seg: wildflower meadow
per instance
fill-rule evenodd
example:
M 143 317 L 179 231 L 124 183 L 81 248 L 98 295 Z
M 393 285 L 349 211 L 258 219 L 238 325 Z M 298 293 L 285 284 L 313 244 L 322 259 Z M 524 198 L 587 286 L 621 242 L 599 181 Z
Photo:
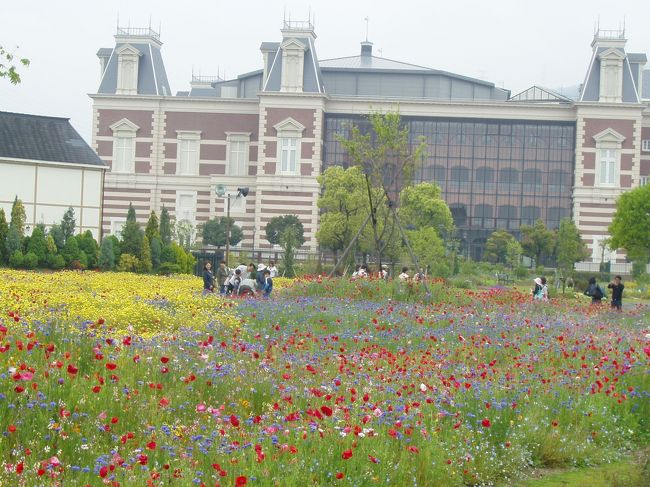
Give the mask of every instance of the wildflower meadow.
M 613 463 L 648 448 L 650 431 L 650 313 L 643 305 L 615 313 L 574 300 L 532 303 L 527 295 L 506 289 L 450 290 L 442 283 L 432 283 L 435 300 L 417 300 L 418 292 L 408 289 L 387 296 L 375 284 L 320 280 L 296 283 L 280 279 L 271 299 L 237 299 L 201 295 L 201 281 L 193 277 L 158 277 L 122 273 L 64 272 L 48 274 L 0 270 L 0 485 L 123 486 L 133 485 L 280 486 L 333 485 L 457 486 L 468 485 L 513 485 L 534 468 L 583 467 Z

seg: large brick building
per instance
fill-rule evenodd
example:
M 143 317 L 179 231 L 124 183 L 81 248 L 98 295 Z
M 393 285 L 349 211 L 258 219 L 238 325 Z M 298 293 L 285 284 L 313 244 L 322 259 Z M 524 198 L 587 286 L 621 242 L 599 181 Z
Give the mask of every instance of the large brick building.
M 626 53 L 624 32 L 597 31 L 592 42 L 593 54 L 577 100 L 536 86 L 514 96 L 490 82 L 374 56 L 371 42 L 362 42 L 360 55 L 320 61 L 315 51 L 316 36 L 311 22 L 284 22 L 281 42 L 261 42 L 261 69 L 228 80 L 193 77 L 190 90 L 172 94 L 163 65 L 159 35 L 150 29 L 118 29 L 115 47 L 100 49 L 101 81 L 94 100 L 93 145 L 102 159 L 111 167 L 104 182 L 103 233 L 119 233 L 129 201 L 135 205 L 139 221 L 144 222 L 150 210 L 166 206 L 177 220 L 185 219 L 197 224 L 225 212 L 225 200 L 214 195 L 218 184 L 233 190 L 244 185 L 251 188 L 248 198 L 232 198 L 231 214 L 243 227 L 246 247 L 267 248 L 263 229 L 269 219 L 282 214 L 296 214 L 305 225 L 306 248 L 316 250 L 318 176 L 327 166 L 349 162 L 336 136 L 348 134 L 353 123 L 368 124 L 362 116 L 373 111 L 399 110 L 413 137 L 425 136 L 429 148 L 414 172 L 417 180 L 438 182 L 452 211 L 465 253 L 478 259 L 488 234 L 500 227 L 517 234 L 520 226 L 542 218 L 549 227 L 557 227 L 561 218 L 573 216 L 596 260 L 624 260 L 623 254 L 602 250 L 600 243 L 606 236 L 618 194 L 646 182 L 650 172 L 650 71 L 644 71 L 646 55 Z

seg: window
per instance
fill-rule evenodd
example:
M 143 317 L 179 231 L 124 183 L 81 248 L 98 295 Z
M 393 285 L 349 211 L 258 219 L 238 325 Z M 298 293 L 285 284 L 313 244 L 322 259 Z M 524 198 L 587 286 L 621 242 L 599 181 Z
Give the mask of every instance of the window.
M 643 140 L 642 141 L 642 145 L 641 150 L 645 152 L 650 152 L 650 139 L 645 139 Z
M 249 155 L 250 133 L 227 133 L 228 169 L 228 175 L 235 176 L 246 176 L 248 173 Z
M 524 206 L 521 210 L 521 225 L 527 225 L 532 226 L 537 220 L 541 218 L 541 212 L 540 208 L 533 206 Z
M 109 126 L 113 133 L 113 152 L 111 172 L 118 173 L 134 173 L 135 169 L 135 142 L 136 134 L 140 127 L 125 118 Z
M 110 234 L 113 235 L 119 239 L 121 239 L 121 234 L 123 227 L 126 222 L 126 218 L 112 217 L 110 223 Z
M 199 156 L 200 132 L 194 131 L 177 131 L 178 137 L 177 142 L 177 166 L 176 175 L 199 175 Z
M 599 183 L 602 185 L 612 186 L 616 184 L 618 153 L 617 149 L 600 149 L 600 159 L 599 170 L 600 168 Z
M 640 186 L 644 186 L 648 184 L 648 180 L 649 176 L 640 176 Z
M 281 173 L 290 174 L 297 174 L 297 159 L 298 143 L 299 139 L 294 137 L 284 137 L 279 139 L 281 155 Z
M 527 169 L 523 171 L 523 190 L 526 192 L 542 192 L 542 177 L 540 169 Z
M 195 222 L 196 200 L 196 192 L 177 192 L 176 207 L 176 221 L 179 222 L 185 220 L 190 222 L 193 224 Z

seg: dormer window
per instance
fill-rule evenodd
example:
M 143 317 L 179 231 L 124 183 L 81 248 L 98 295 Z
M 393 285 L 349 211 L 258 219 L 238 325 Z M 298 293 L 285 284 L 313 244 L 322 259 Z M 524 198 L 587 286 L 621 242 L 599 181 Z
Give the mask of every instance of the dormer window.
M 136 134 L 139 129 L 137 125 L 125 118 L 109 126 L 113 133 L 113 152 L 111 172 L 116 173 L 123 173 L 132 174 L 135 170 L 135 144 Z
M 301 143 L 302 135 L 305 127 L 294 119 L 288 118 L 273 127 L 277 130 L 277 158 L 280 170 L 280 174 L 293 175 L 298 175 L 300 171 Z
M 622 102 L 623 68 L 623 62 L 625 58 L 625 54 L 619 50 L 614 48 L 610 48 L 599 54 L 600 62 L 600 82 L 599 101 L 603 102 L 618 103 Z
M 138 77 L 139 59 L 142 54 L 139 50 L 129 44 L 125 44 L 115 50 L 118 57 L 117 85 L 116 94 L 129 95 L 137 95 L 138 91 Z
M 608 128 L 594 136 L 597 152 L 596 177 L 596 185 L 602 187 L 619 187 L 620 162 L 622 143 L 626 138 L 611 128 Z
M 281 44 L 282 55 L 281 91 L 292 92 L 303 92 L 303 77 L 305 52 L 307 48 L 304 44 L 296 39 L 289 39 Z

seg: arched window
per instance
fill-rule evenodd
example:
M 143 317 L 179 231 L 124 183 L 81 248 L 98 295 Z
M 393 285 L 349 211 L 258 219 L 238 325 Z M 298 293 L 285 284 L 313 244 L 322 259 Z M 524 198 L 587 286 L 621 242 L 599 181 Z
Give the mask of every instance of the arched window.
M 540 208 L 533 206 L 523 206 L 521 214 L 521 225 L 533 225 L 541 216 L 541 212 Z
M 469 168 L 462 166 L 452 166 L 450 170 L 449 187 L 451 189 L 456 189 L 465 190 L 469 189 Z
M 473 220 L 475 225 L 484 228 L 494 228 L 493 217 L 493 206 L 488 204 L 477 204 L 474 209 L 474 216 Z
M 466 225 L 467 221 L 467 210 L 465 204 L 455 203 L 450 205 L 450 209 L 454 223 L 458 227 Z
M 498 207 L 498 212 L 497 227 L 502 228 L 515 229 L 519 229 L 519 222 L 517 219 L 517 208 L 512 205 L 502 205 Z
M 523 191 L 530 193 L 541 193 L 542 189 L 542 175 L 540 169 L 527 169 L 523 171 Z

